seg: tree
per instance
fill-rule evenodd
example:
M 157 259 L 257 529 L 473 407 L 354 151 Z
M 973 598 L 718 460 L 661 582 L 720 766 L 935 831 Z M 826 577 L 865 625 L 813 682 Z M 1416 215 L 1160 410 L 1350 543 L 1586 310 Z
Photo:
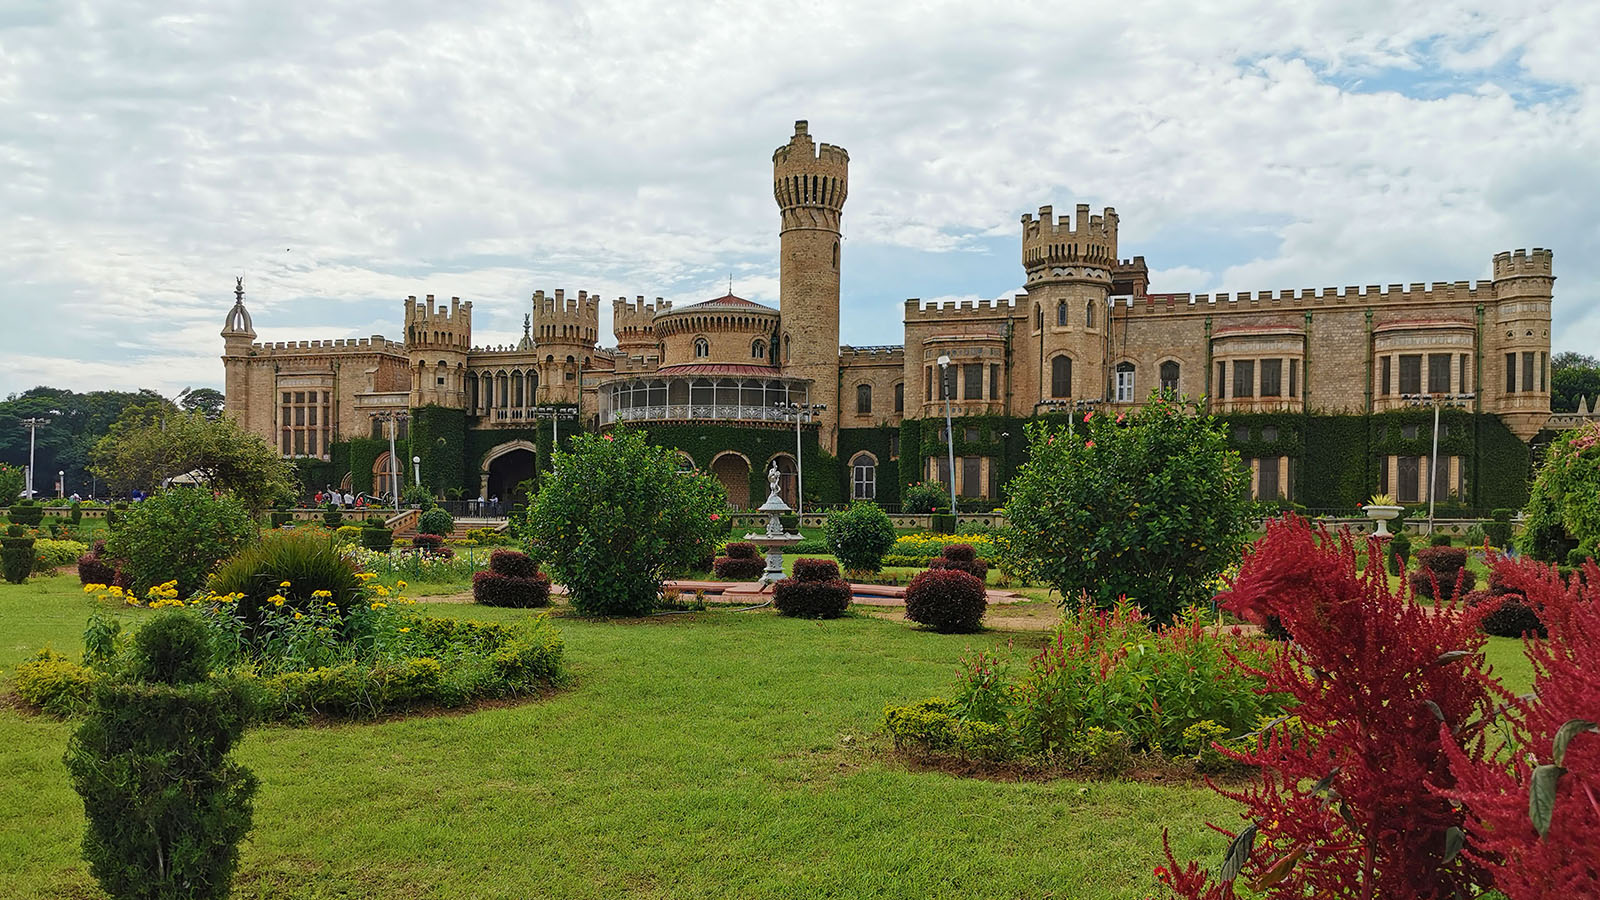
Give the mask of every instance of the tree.
M 1558 563 L 1575 564 L 1571 557 L 1600 556 L 1600 423 L 1590 423 L 1565 433 L 1550 445 L 1531 487 L 1523 531 L 1518 537 L 1520 551 L 1539 559 Z
M 526 517 L 531 555 L 545 566 L 554 580 L 566 586 L 575 608 L 584 615 L 642 615 L 654 608 L 666 573 L 692 566 L 720 529 L 717 517 L 725 504 L 725 491 L 715 479 L 693 472 L 678 472 L 679 458 L 675 451 L 649 444 L 642 432 L 619 429 L 605 435 L 582 434 L 572 439 L 569 451 L 554 453 L 553 468 Z
M 94 472 L 121 490 L 155 490 L 171 479 L 187 476 L 212 489 L 230 492 L 251 509 L 260 510 L 294 494 L 292 469 L 265 440 L 243 431 L 233 419 L 225 416 L 212 422 L 199 412 L 178 412 L 161 403 L 129 408 L 106 435 L 97 442 L 91 454 Z
M 1579 398 L 1584 397 L 1593 402 L 1600 397 L 1600 360 L 1593 356 L 1567 351 L 1555 355 L 1551 361 L 1551 407 L 1553 412 L 1562 413 L 1576 412 Z
M 106 545 L 108 553 L 127 562 L 123 570 L 132 578 L 134 589 L 142 594 L 151 587 L 176 579 L 180 598 L 185 598 L 204 585 L 205 577 L 222 561 L 245 547 L 256 534 L 256 522 L 240 502 L 226 497 L 217 498 L 209 491 L 188 487 L 171 487 L 119 514 Z
M 225 397 L 222 392 L 210 388 L 186 389 L 179 396 L 178 403 L 185 411 L 201 413 L 208 420 L 214 421 L 222 417 Z
M 828 515 L 824 528 L 825 538 L 829 547 L 846 570 L 878 571 L 883 558 L 895 545 L 896 534 L 892 521 L 882 509 L 870 501 L 856 501 L 846 508 Z
M 1166 392 L 1131 414 L 1089 413 L 1075 429 L 1038 423 L 1028 425 L 1030 458 L 1007 488 L 1008 526 L 996 537 L 1002 560 L 1012 572 L 1059 589 L 1062 603 L 1074 604 L 1083 592 L 1099 607 L 1109 608 L 1124 595 L 1157 622 L 1166 622 L 1185 607 L 1207 602 L 1213 594 L 1208 582 L 1240 557 L 1250 520 L 1249 471 L 1214 418 Z

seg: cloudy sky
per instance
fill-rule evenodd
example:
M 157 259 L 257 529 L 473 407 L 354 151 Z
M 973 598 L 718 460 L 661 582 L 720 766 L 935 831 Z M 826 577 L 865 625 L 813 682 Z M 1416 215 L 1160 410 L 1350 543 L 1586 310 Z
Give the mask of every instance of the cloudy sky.
M 853 162 L 845 217 L 843 341 L 898 343 L 904 298 L 1008 296 L 1020 286 L 1018 216 L 1043 204 L 1115 206 L 1121 215 L 1121 255 L 1145 255 L 1155 290 L 1205 292 L 1487 278 L 1493 252 L 1537 245 L 1556 250 L 1555 349 L 1600 351 L 1600 4 L 1590 0 L 1256 2 L 1192 0 L 1103 4 L 877 3 L 449 2 L 7 0 L 0 16 L 0 394 L 44 383 L 81 389 L 221 385 L 219 330 L 240 273 L 261 340 L 399 335 L 403 296 L 431 293 L 474 300 L 479 343 L 514 340 L 534 289 L 705 300 L 726 290 L 776 305 L 777 213 L 770 194 L 770 154 L 804 117 L 817 139 L 846 146 Z

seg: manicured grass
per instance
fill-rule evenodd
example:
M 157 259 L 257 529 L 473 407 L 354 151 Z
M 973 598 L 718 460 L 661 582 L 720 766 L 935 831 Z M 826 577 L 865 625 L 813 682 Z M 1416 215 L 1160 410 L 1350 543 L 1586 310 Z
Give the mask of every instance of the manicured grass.
M 1202 824 L 1235 822 L 1230 804 L 1201 787 L 1116 783 L 1002 783 L 912 771 L 885 752 L 875 732 L 884 705 L 948 692 L 960 656 L 982 647 L 1021 660 L 1038 645 L 1038 633 L 941 636 L 865 616 L 821 623 L 789 620 L 762 611 L 698 613 L 619 624 L 560 618 L 575 682 L 570 689 L 538 701 L 464 714 L 320 727 L 255 729 L 238 753 L 261 779 L 254 830 L 243 850 L 238 898 L 696 897 L 761 898 L 863 897 L 1140 898 L 1156 891 L 1149 869 L 1159 861 L 1161 830 L 1169 827 L 1178 855 L 1218 859 L 1225 841 Z M 0 858 L 6 862 L 0 897 L 99 897 L 77 853 L 83 815 L 60 760 L 72 724 L 5 709 L 0 718 Z M 7 680 L 15 665 L 45 643 L 75 655 L 91 602 L 67 575 L 0 589 L 0 672 Z M 456 604 L 422 604 L 429 614 L 504 621 L 529 613 Z M 1519 655 L 1513 641 L 1496 640 L 1491 649 L 1498 666 Z M 130 625 L 145 613 L 125 610 Z

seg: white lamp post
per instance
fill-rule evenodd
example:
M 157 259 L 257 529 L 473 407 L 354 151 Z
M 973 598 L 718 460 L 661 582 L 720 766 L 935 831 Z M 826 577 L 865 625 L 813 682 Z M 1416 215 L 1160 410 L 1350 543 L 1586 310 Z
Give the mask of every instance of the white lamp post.
M 26 490 L 27 498 L 31 500 L 35 498 L 33 483 L 35 463 L 35 440 L 37 428 L 50 423 L 51 419 L 40 417 L 31 417 L 20 420 L 20 424 L 30 429 L 29 457 Z M 8 503 L 15 498 L 7 498 Z
M 64 470 L 58 470 L 58 499 L 64 499 L 65 493 Z
M 1439 429 L 1440 409 L 1444 406 L 1465 406 L 1467 402 L 1475 398 L 1475 393 L 1452 394 L 1430 394 L 1402 395 L 1402 400 L 1409 406 L 1432 406 L 1433 414 L 1432 448 L 1428 473 L 1428 534 L 1432 536 L 1434 529 L 1434 514 L 1436 498 Z
M 412 460 L 414 471 L 414 483 L 420 485 L 420 465 L 421 459 L 419 455 L 415 455 Z
M 374 413 L 372 418 L 386 423 L 390 447 L 390 486 L 394 493 L 393 500 L 394 511 L 398 514 L 400 510 L 401 497 L 400 482 L 396 444 L 396 436 L 399 423 L 408 419 L 409 415 L 408 411 L 401 410 Z
M 950 399 L 953 388 L 949 381 L 950 356 L 941 354 L 937 360 L 941 373 L 941 392 L 944 394 L 949 471 L 949 488 L 952 516 L 957 515 L 957 507 L 955 481 L 956 479 L 953 446 L 953 430 Z
M 799 403 L 795 402 L 784 403 L 778 402 L 775 407 L 794 416 L 796 425 L 796 494 L 795 513 L 798 521 L 803 509 L 803 480 L 802 425 L 807 415 L 813 415 L 826 409 L 826 404 Z

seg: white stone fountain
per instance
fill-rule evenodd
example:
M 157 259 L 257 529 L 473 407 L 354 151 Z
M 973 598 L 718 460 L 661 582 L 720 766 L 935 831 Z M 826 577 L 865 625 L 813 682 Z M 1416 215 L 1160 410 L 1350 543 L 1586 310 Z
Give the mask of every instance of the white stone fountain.
M 782 500 L 779 492 L 780 474 L 775 461 L 768 468 L 769 496 L 759 510 L 766 513 L 768 517 L 765 531 L 745 534 L 745 540 L 765 549 L 766 567 L 758 583 L 761 590 L 766 590 L 774 583 L 784 578 L 782 557 L 785 549 L 803 541 L 802 535 L 784 532 L 780 516 L 793 510 Z

